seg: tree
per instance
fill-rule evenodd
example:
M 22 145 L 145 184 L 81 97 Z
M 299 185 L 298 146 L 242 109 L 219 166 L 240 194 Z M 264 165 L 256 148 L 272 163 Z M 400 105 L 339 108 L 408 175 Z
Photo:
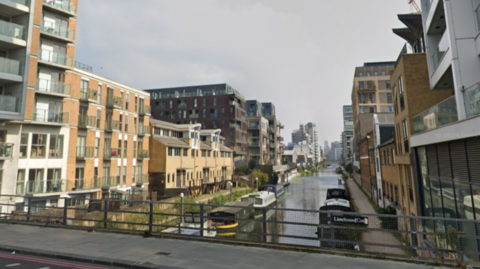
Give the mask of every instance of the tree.
M 350 174 L 353 173 L 353 168 L 352 163 L 348 163 L 345 167 L 346 172 Z
M 235 170 L 235 174 L 248 175 L 250 172 L 249 168 L 245 165 L 239 165 Z
M 259 189 L 260 191 L 264 184 L 268 184 L 269 182 L 269 176 L 265 173 L 259 170 L 254 170 L 252 173 L 254 180 L 258 178 L 258 191 Z
M 257 165 L 257 161 L 253 159 L 251 159 L 248 163 L 248 167 L 250 170 L 254 170 L 255 169 Z
M 302 166 L 298 166 L 297 171 L 297 172 L 302 173 L 304 170 Z

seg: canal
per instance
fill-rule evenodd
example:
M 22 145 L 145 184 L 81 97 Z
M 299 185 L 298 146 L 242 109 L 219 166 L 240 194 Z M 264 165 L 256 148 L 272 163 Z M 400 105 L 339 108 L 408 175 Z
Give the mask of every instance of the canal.
M 267 233 L 271 234 L 286 235 L 284 236 L 269 236 L 267 239 L 268 242 L 314 246 L 319 246 L 319 242 L 316 238 L 317 225 L 319 220 L 318 213 L 310 212 L 301 212 L 277 210 L 269 210 L 267 214 L 268 225 L 267 226 Z M 292 180 L 286 190 L 285 194 L 278 199 L 275 208 L 285 208 L 294 209 L 317 210 L 323 204 L 326 198 L 326 191 L 330 188 L 338 188 L 338 174 L 334 173 L 337 165 L 334 165 L 321 171 L 317 175 L 306 177 L 298 177 Z M 252 241 L 263 241 L 262 235 L 257 234 L 262 232 L 262 217 L 258 214 L 256 221 L 252 221 L 240 228 L 240 232 L 235 235 L 236 239 Z M 286 224 L 281 222 L 294 222 L 309 223 L 313 226 L 307 226 L 291 224 Z M 286 236 L 293 236 L 311 238 L 313 239 L 295 238 L 290 238 Z

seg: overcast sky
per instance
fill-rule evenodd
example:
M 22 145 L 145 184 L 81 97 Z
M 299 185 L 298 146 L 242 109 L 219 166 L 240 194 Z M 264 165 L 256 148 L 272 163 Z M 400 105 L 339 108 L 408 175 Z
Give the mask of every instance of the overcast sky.
M 92 66 L 94 72 L 127 85 L 141 89 L 221 83 L 227 83 L 244 95 L 247 100 L 255 99 L 261 102 L 273 102 L 276 107 L 277 117 L 286 126 L 282 134 L 287 142 L 291 141 L 291 133 L 301 123 L 316 122 L 321 142 L 339 140 L 343 128 L 342 115 L 342 105 L 351 103 L 351 93 L 354 69 L 365 62 L 382 61 L 395 61 L 404 43 L 402 39 L 392 33 L 391 28 L 404 27 L 395 15 L 412 11 L 406 0 L 201 0 L 139 0 L 135 1 L 119 0 L 83 0 L 79 3 L 76 60 Z

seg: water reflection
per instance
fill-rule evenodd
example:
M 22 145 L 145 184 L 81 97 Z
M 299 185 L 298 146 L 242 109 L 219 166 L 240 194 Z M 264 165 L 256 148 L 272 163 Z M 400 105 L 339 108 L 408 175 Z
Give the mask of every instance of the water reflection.
M 275 210 L 283 208 L 294 209 L 317 210 L 324 202 L 326 198 L 326 191 L 330 188 L 338 188 L 337 174 L 335 172 L 335 166 L 321 172 L 316 176 L 298 178 L 292 181 L 290 185 L 286 189 L 285 194 L 278 200 L 275 207 L 267 212 L 267 234 L 284 235 L 282 236 L 271 236 L 267 237 L 267 241 L 277 243 L 319 246 L 319 242 L 316 234 L 319 218 L 317 212 L 302 212 Z M 256 221 L 251 221 L 241 227 L 233 237 L 240 240 L 255 241 L 259 242 L 263 240 L 261 233 L 263 228 L 261 212 L 257 212 Z M 299 223 L 303 223 L 308 225 L 291 224 L 292 222 Z M 303 237 L 301 238 L 291 238 L 287 236 Z

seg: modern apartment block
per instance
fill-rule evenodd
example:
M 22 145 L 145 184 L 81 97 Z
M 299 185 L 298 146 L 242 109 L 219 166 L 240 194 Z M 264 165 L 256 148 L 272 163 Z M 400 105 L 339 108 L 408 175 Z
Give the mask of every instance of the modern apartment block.
M 384 191 L 382 181 L 383 183 L 383 173 L 380 160 L 381 160 L 381 152 L 379 148 L 381 146 L 389 140 L 393 139 L 395 131 L 394 122 L 394 118 L 393 114 L 389 113 L 374 113 L 374 122 L 373 133 L 374 139 L 373 144 L 375 169 L 374 176 L 375 181 L 373 187 L 374 191 L 371 195 L 373 201 L 377 203 L 378 206 L 384 206 L 383 199 L 383 195 Z M 391 155 L 395 154 L 392 150 Z
M 351 162 L 351 158 L 350 145 L 351 139 L 353 136 L 353 115 L 352 106 L 350 105 L 344 105 L 343 108 L 343 120 L 342 143 L 343 153 L 342 151 L 343 162 L 346 164 L 350 162 Z
M 359 160 L 358 145 L 368 131 L 373 129 L 369 127 L 373 122 L 373 117 L 363 114 L 382 113 L 393 113 L 393 104 L 390 82 L 390 75 L 393 70 L 395 62 L 371 62 L 355 68 L 351 98 L 352 102 L 352 109 L 354 130 L 352 159 L 355 169 L 359 169 Z
M 207 85 L 153 89 L 145 90 L 151 94 L 151 105 L 153 109 L 152 114 L 154 119 L 165 121 L 177 124 L 187 124 L 200 123 L 203 129 L 220 129 L 222 134 L 225 138 L 225 145 L 234 150 L 235 161 L 245 161 L 245 156 L 247 148 L 247 134 L 246 107 L 245 98 L 236 90 L 227 84 L 217 84 L 213 85 Z
M 280 165 L 283 152 L 283 138 L 280 134 L 280 130 L 284 128 L 280 121 L 276 118 L 275 107 L 272 103 L 261 103 L 255 100 L 249 100 L 246 102 L 247 116 L 247 124 L 248 134 L 247 138 L 248 142 L 247 161 L 254 160 L 259 164 L 264 165 Z
M 100 197 L 101 187 L 105 186 L 105 194 L 121 196 L 134 194 L 136 188 L 143 193 L 144 183 L 148 182 L 148 140 L 149 112 L 149 97 L 148 93 L 137 90 L 74 67 L 75 45 L 78 1 L 68 1 L 38 0 L 32 1 L 14 0 L 2 0 L 0 4 L 0 84 L 0 119 L 3 123 L 0 127 L 0 194 L 21 196 L 10 201 L 12 207 L 2 207 L 2 211 L 11 211 L 14 205 L 17 209 L 22 209 L 26 198 L 39 210 L 48 206 L 61 206 L 59 197 L 78 197 L 95 198 Z
M 165 198 L 177 196 L 181 193 L 194 196 L 205 193 L 211 193 L 225 187 L 226 182 L 231 180 L 233 171 L 233 151 L 224 145 L 224 139 L 220 134 L 221 130 L 217 129 L 201 130 L 201 123 L 191 124 L 173 124 L 168 122 L 156 120 L 152 120 L 153 135 L 150 146 L 150 150 L 152 154 L 150 173 L 151 173 L 150 188 L 151 196 L 155 198 Z
M 300 144 L 304 141 L 309 147 L 309 154 L 315 163 L 320 161 L 320 148 L 318 140 L 318 132 L 316 128 L 316 124 L 311 122 L 310 122 L 306 124 L 300 124 L 299 129 L 292 132 L 292 142 L 296 144 Z
M 432 91 L 447 90 L 453 94 L 413 117 L 413 126 L 415 134 L 410 137 L 410 146 L 412 147 L 414 172 L 419 194 L 420 214 L 427 216 L 452 217 L 467 219 L 480 219 L 477 208 L 479 204 L 480 186 L 477 182 L 480 174 L 480 137 L 479 117 L 480 113 L 480 78 L 478 74 L 480 70 L 480 42 L 478 33 L 480 32 L 480 1 L 476 0 L 455 1 L 423 0 L 422 5 L 422 18 L 428 70 L 429 87 Z M 471 244 L 477 245 L 476 240 L 472 238 Z

